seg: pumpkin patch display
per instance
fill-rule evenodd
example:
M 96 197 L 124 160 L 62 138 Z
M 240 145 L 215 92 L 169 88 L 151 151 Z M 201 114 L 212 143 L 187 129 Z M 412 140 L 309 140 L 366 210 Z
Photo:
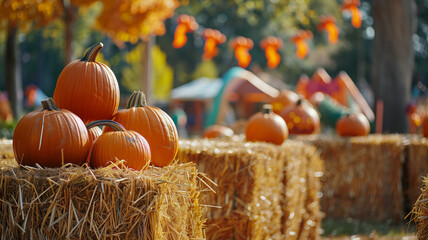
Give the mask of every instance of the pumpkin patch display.
M 90 129 L 96 126 L 108 126 L 114 130 L 111 132 L 105 132 L 98 137 L 93 144 L 89 158 L 90 165 L 95 168 L 103 167 L 107 166 L 111 163 L 116 161 L 116 159 L 125 161 L 124 165 L 130 168 L 137 170 L 146 169 L 150 163 L 151 157 L 149 145 L 145 138 L 135 131 L 127 130 L 119 124 L 110 120 L 100 120 L 89 123 L 86 127 Z
M 285 89 L 281 91 L 277 97 L 273 99 L 271 103 L 273 110 L 274 113 L 278 114 L 286 107 L 296 104 L 296 103 L 299 99 L 299 98 L 298 94 L 290 90 Z
M 287 124 L 288 129 L 290 134 L 312 134 L 317 133 L 320 129 L 320 119 L 318 113 L 309 103 L 303 102 L 300 98 L 295 105 L 285 108 L 280 114 Z
M 63 69 L 58 79 L 53 98 L 59 108 L 67 109 L 71 111 L 81 118 L 86 123 L 96 120 L 107 119 L 111 119 L 117 111 L 119 104 L 120 96 L 119 87 L 115 75 L 109 67 L 102 63 L 95 61 L 98 53 L 103 47 L 103 43 L 98 43 L 89 49 L 82 59 L 71 62 Z
M 178 150 L 178 135 L 176 127 L 170 116 L 162 110 L 156 107 L 148 106 L 146 100 L 144 93 L 140 91 L 134 91 L 128 101 L 126 108 L 118 111 L 113 120 L 119 123 L 127 129 L 135 131 L 142 135 L 148 142 L 151 148 L 151 163 L 155 166 L 162 167 L 170 164 L 174 159 Z M 113 129 L 107 127 L 104 131 L 110 131 Z
M 80 165 L 84 163 L 89 152 L 90 146 L 88 135 L 85 125 L 80 118 L 70 111 L 63 109 L 58 109 L 52 98 L 50 98 L 41 102 L 43 107 L 43 111 L 34 111 L 27 114 L 20 119 L 15 129 L 13 137 L 13 149 L 16 161 L 21 164 L 33 166 L 37 164 L 44 167 L 60 167 L 64 164 L 69 163 Z
M 230 128 L 226 126 L 218 125 L 213 125 L 205 129 L 202 137 L 205 138 L 210 138 L 227 137 L 231 137 L 234 135 L 234 131 Z
M 280 145 L 288 138 L 288 131 L 287 126 L 284 120 L 278 115 L 272 112 L 272 106 L 268 104 L 265 104 L 262 111 L 255 114 L 249 119 L 245 129 L 245 135 L 247 141 L 261 141 L 268 142 Z
M 336 131 L 338 135 L 343 136 L 367 136 L 370 132 L 370 125 L 368 119 L 361 113 L 352 113 L 344 116 L 339 119 L 336 124 Z

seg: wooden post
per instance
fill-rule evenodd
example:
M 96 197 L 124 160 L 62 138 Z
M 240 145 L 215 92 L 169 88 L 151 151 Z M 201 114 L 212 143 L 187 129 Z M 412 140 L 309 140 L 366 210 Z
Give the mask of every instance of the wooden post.
M 143 45 L 142 50 L 143 53 L 142 58 L 142 89 L 141 89 L 144 93 L 146 97 L 148 103 L 152 103 L 153 98 L 151 90 L 152 73 L 151 54 L 151 50 L 154 44 L 154 37 L 149 37 L 148 41 L 143 41 Z
M 381 134 L 383 130 L 383 101 L 379 99 L 376 103 L 376 128 L 375 132 L 378 134 Z

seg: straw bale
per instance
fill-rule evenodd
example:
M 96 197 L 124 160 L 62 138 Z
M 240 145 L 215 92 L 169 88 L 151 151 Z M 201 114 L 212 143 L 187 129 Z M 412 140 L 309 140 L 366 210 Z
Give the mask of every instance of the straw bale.
M 13 166 L 13 167 L 17 167 L 18 165 L 14 158 L 13 150 L 12 145 L 12 141 L 13 140 L 1 138 L 3 139 L 0 139 L 0 170 Z
M 401 182 L 402 172 L 402 164 L 404 160 L 404 137 L 399 135 L 371 135 L 364 137 L 359 137 L 343 138 L 335 136 L 321 135 L 316 135 L 312 136 L 304 136 L 296 137 L 297 139 L 304 140 L 316 146 L 325 165 L 325 171 L 321 180 L 323 197 L 321 199 L 321 210 L 326 213 L 327 218 L 337 218 L 341 219 L 349 217 L 362 220 L 383 221 L 390 219 L 395 221 L 399 221 L 403 219 L 403 194 Z
M 198 165 L 199 171 L 203 172 L 215 182 L 211 185 L 216 193 L 208 193 L 201 197 L 205 203 L 213 207 L 209 208 L 207 212 L 207 224 L 206 233 L 207 239 L 318 239 L 322 216 L 319 205 L 320 178 L 322 169 L 322 163 L 315 147 L 296 141 L 288 140 L 281 146 L 264 143 L 244 142 L 242 136 L 230 139 L 212 140 L 203 139 L 181 140 L 179 146 L 178 160 L 186 162 L 194 162 Z
M 410 219 L 416 223 L 416 234 L 419 240 L 424 240 L 428 239 L 428 174 L 423 180 L 423 185 L 421 189 L 421 193 L 415 204 L 413 209 L 411 213 L 412 219 Z
M 406 148 L 406 152 L 407 156 L 406 159 L 407 181 L 407 188 L 405 191 L 409 204 L 408 202 L 409 207 L 413 206 L 413 205 L 421 194 L 422 180 L 422 176 L 428 175 L 428 139 L 421 136 L 414 135 L 409 137 L 409 142 Z
M 319 239 L 319 234 L 321 222 L 323 215 L 320 210 L 320 194 L 321 188 L 320 179 L 323 170 L 322 166 L 322 162 L 319 157 L 317 150 L 314 146 L 310 146 L 297 141 L 288 141 L 280 147 L 285 154 L 284 185 L 282 202 L 281 204 L 283 213 L 282 220 L 282 234 L 285 239 Z
M 203 239 L 202 226 L 204 222 L 202 218 L 203 209 L 198 200 L 200 186 L 197 180 L 200 176 L 194 164 L 176 164 L 163 168 L 150 167 L 143 171 L 134 171 L 113 165 L 105 168 L 90 170 L 89 168 L 66 165 L 61 168 L 49 169 L 23 167 L 19 168 L 11 168 L 0 172 L 0 239 L 163 239 Z
M 264 143 L 245 143 L 240 141 L 198 139 L 194 140 L 180 140 L 177 159 L 184 162 L 195 162 L 198 166 L 200 172 L 204 172 L 215 183 L 211 184 L 216 193 L 209 192 L 201 197 L 201 201 L 211 206 L 207 212 L 207 239 L 280 239 L 281 223 L 281 212 L 280 201 L 282 189 L 282 180 L 283 162 L 278 155 L 282 154 L 275 145 Z

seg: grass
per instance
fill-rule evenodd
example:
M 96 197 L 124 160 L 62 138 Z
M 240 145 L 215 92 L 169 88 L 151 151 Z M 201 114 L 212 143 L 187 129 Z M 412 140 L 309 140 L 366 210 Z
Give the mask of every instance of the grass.
M 0 121 L 0 138 L 5 138 L 12 139 L 14 130 L 16 126 L 17 122 L 16 121 L 6 122 Z
M 352 219 L 340 220 L 324 219 L 322 223 L 323 234 L 322 235 L 323 237 L 330 236 L 341 236 L 364 235 L 368 236 L 374 233 L 379 236 L 392 237 L 398 237 L 403 236 L 414 235 L 415 231 L 415 226 L 413 223 L 409 224 L 405 220 L 401 223 L 385 222 L 381 223 L 377 222 L 369 222 L 356 220 Z

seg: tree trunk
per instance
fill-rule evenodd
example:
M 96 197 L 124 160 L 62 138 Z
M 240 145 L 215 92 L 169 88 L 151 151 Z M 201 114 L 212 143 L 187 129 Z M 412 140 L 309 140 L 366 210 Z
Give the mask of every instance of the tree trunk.
M 9 102 L 10 102 L 13 114 L 14 119 L 18 120 L 22 113 L 22 103 L 23 105 L 22 98 L 23 98 L 20 67 L 19 48 L 16 43 L 17 33 L 18 29 L 15 27 L 8 29 L 6 43 L 6 82 Z
M 143 41 L 143 45 L 142 50 L 143 53 L 142 58 L 142 87 L 141 91 L 145 93 L 148 103 L 151 103 L 153 99 L 153 95 L 151 91 L 152 72 L 151 57 L 151 50 L 153 46 L 154 42 L 154 37 L 149 37 L 147 41 Z
M 72 25 L 75 18 L 73 8 L 71 4 L 67 0 L 63 0 L 62 2 L 64 11 L 65 34 L 65 38 L 64 45 L 65 50 L 64 61 L 65 65 L 66 65 L 72 61 L 72 41 L 73 37 L 72 30 Z
M 372 83 L 376 101 L 381 99 L 384 103 L 383 124 L 383 131 L 391 133 L 403 133 L 408 132 L 408 124 L 405 112 L 406 105 L 410 102 L 411 96 L 411 81 L 414 64 L 414 53 L 412 37 L 416 29 L 416 5 L 414 0 L 372 0 L 372 14 L 374 21 L 374 25 L 375 35 L 373 43 L 372 62 Z

